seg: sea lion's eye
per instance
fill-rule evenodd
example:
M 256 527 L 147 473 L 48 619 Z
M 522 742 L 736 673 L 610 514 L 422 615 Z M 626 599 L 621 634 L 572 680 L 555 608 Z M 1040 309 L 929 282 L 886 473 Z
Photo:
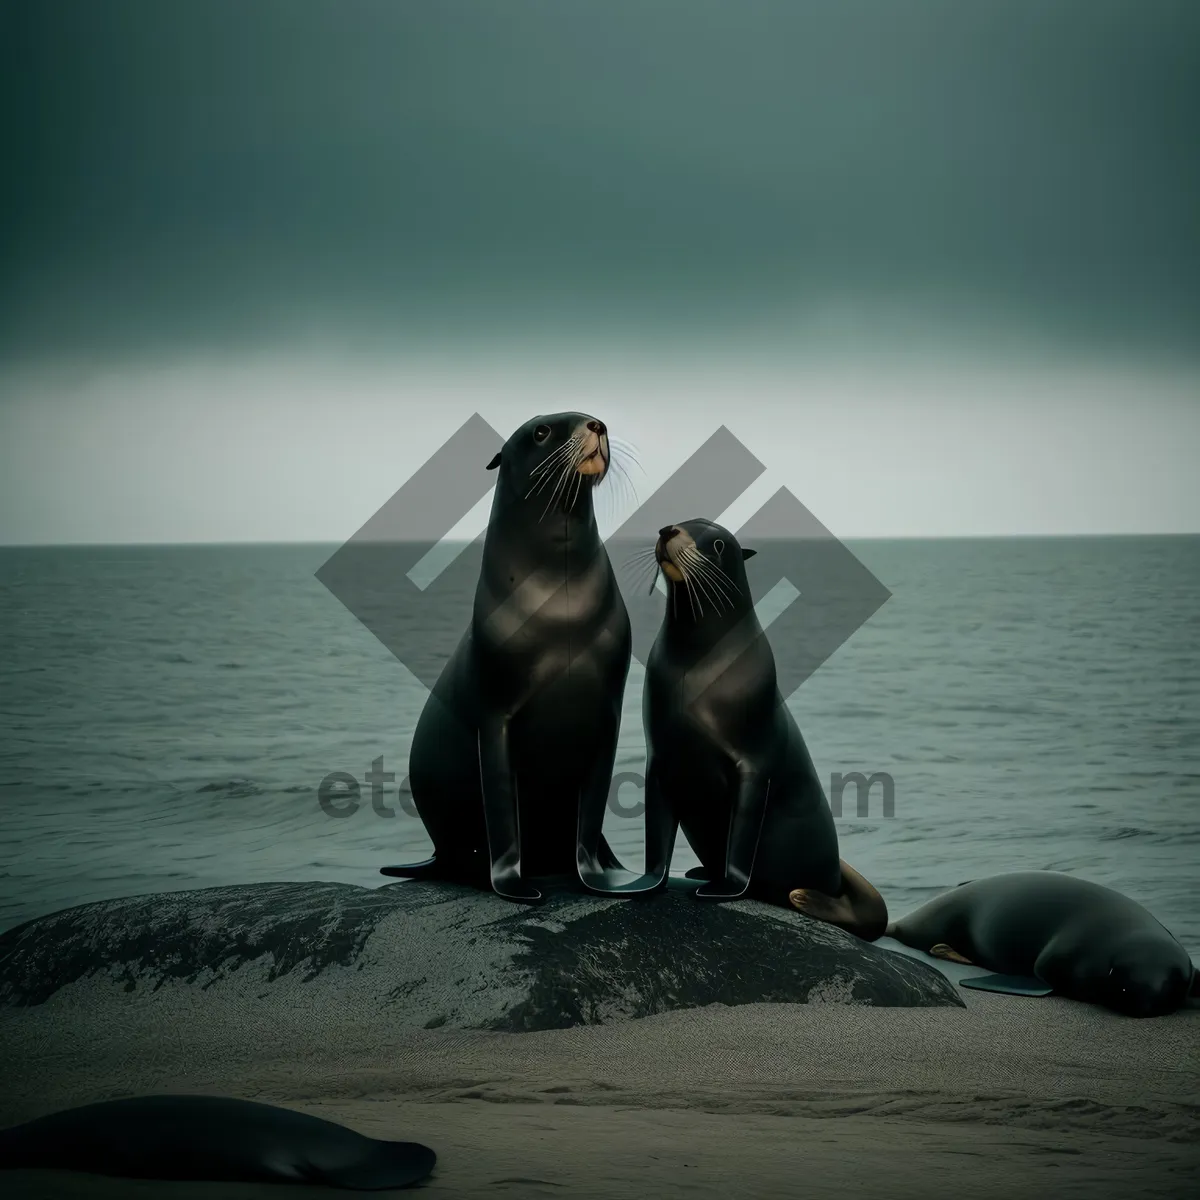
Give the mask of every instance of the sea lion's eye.
M 714 541 L 713 546 L 714 550 L 718 557 L 722 556 L 724 551 L 725 545 L 724 541 L 719 538 Z
M 539 425 L 534 432 L 534 438 L 536 442 L 541 443 L 545 441 L 551 434 L 551 428 L 547 425 Z

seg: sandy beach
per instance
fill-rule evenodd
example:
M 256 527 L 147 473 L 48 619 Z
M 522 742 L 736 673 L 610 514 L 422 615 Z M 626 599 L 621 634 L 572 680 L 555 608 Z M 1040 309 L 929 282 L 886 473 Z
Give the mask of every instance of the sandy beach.
M 378 1136 L 424 1141 L 440 1155 L 428 1194 L 460 1197 L 797 1196 L 851 1187 L 854 1197 L 1179 1196 L 1192 1195 L 1200 1173 L 1200 1011 L 1140 1022 L 1057 998 L 1006 997 L 962 990 L 967 1008 L 879 1009 L 834 1004 L 714 1006 L 603 1026 L 522 1034 L 393 1029 L 369 1013 L 316 1011 L 301 1004 L 246 1007 L 237 1020 L 205 1003 L 202 990 L 168 986 L 118 1007 L 101 1001 L 100 986 L 79 983 L 40 1007 L 6 1010 L 0 1017 L 0 1050 L 6 1082 L 1 1120 L 7 1125 L 65 1106 L 130 1094 L 174 1091 L 223 1093 L 299 1108 Z M 292 1187 L 135 1183 L 54 1172 L 15 1172 L 13 1196 L 281 1196 Z

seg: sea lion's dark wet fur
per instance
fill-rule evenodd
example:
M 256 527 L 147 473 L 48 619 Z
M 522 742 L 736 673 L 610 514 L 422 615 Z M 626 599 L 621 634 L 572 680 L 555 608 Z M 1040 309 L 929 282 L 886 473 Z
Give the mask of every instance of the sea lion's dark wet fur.
M 405 1187 L 429 1176 L 437 1160 L 433 1151 L 418 1143 L 377 1140 L 312 1115 L 245 1100 L 213 1096 L 169 1095 L 121 1099 L 60 1111 L 0 1132 L 0 1169 L 47 1168 L 131 1178 L 169 1180 L 309 1183 L 356 1190 L 379 1190 Z
M 743 561 L 755 552 L 741 547 L 732 533 L 710 521 L 697 519 L 662 529 L 655 556 L 671 584 L 664 621 L 648 661 L 643 713 L 649 759 L 647 773 L 647 871 L 664 872 L 677 821 L 703 866 L 689 875 L 710 880 L 695 893 L 702 899 L 731 899 L 746 895 L 811 912 L 873 940 L 886 925 L 886 906 L 874 888 L 840 861 L 833 817 L 804 739 L 777 686 L 774 655 L 754 611 Z M 798 889 L 808 889 L 814 902 L 813 911 L 792 899 Z
M 389 875 L 452 879 L 489 887 L 511 900 L 537 901 L 541 894 L 528 880 L 540 877 L 569 877 L 600 891 L 621 878 L 608 872 L 621 867 L 602 835 L 632 644 L 629 618 L 595 521 L 591 489 L 606 476 L 609 459 L 606 427 L 584 413 L 534 417 L 513 434 L 489 468 L 499 470 L 471 623 L 427 701 L 416 728 L 410 756 L 409 779 L 414 803 L 435 846 L 429 862 L 383 869 Z
M 965 960 L 1000 974 L 1038 978 L 1060 994 L 1134 1016 L 1160 1016 L 1183 1006 L 1194 983 L 1193 967 L 1183 946 L 1141 905 L 1116 891 L 1083 879 L 1049 870 L 1003 874 L 964 883 L 926 903 L 890 926 L 887 934 L 914 948 L 950 959 Z

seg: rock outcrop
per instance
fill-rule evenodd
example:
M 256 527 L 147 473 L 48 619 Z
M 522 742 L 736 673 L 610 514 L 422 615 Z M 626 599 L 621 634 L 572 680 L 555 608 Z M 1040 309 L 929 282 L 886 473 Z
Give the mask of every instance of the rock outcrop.
M 491 894 L 455 885 L 412 881 L 371 889 L 339 884 L 287 883 L 235 886 L 150 895 L 85 905 L 38 918 L 0 936 L 0 1006 L 63 1004 L 102 993 L 112 1002 L 141 1002 L 160 990 L 186 990 L 196 1004 L 285 1002 L 342 1013 L 370 1008 L 389 1021 L 412 1028 L 531 1031 L 610 1022 L 717 1003 L 731 1005 L 776 1001 L 895 1007 L 961 1006 L 963 1002 L 944 976 L 922 963 L 859 940 L 835 928 L 755 901 L 715 904 L 694 901 L 688 882 L 673 880 L 667 891 L 653 898 L 618 902 L 554 889 L 540 907 L 515 906 Z

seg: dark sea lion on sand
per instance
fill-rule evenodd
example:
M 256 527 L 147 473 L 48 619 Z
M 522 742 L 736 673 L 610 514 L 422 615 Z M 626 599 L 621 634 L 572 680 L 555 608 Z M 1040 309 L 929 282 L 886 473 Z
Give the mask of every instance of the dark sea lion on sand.
M 499 470 L 471 623 L 425 704 L 411 746 L 409 778 L 413 800 L 434 844 L 434 857 L 422 863 L 383 868 L 384 875 L 455 880 L 488 887 L 509 900 L 537 902 L 542 894 L 529 880 L 539 877 L 573 878 L 602 893 L 631 881 L 602 836 L 632 645 L 629 617 L 595 521 L 592 490 L 605 479 L 611 461 L 606 425 L 585 413 L 562 413 L 534 418 L 517 430 L 488 467 Z
M 418 1143 L 377 1140 L 311 1115 L 246 1100 L 210 1096 L 170 1095 L 114 1100 L 61 1111 L 0 1132 L 0 1169 L 48 1168 L 130 1178 L 201 1181 L 310 1183 L 355 1190 L 403 1189 L 429 1176 L 437 1160 L 433 1150 Z
M 1160 1016 L 1180 1008 L 1196 988 L 1196 976 L 1186 950 L 1147 910 L 1130 898 L 1101 885 L 1055 871 L 1030 871 L 998 875 L 965 883 L 933 899 L 888 927 L 887 933 L 907 945 L 946 960 L 980 966 L 1003 975 L 1034 977 L 1062 995 L 1137 1017 Z
M 681 827 L 703 866 L 688 876 L 708 880 L 695 894 L 700 899 L 726 900 L 748 895 L 796 909 L 873 941 L 884 933 L 887 907 L 877 890 L 839 857 L 837 837 L 830 808 L 799 728 L 778 690 L 774 655 L 755 613 L 743 562 L 755 552 L 741 547 L 732 533 L 709 520 L 695 519 L 662 529 L 653 553 L 670 587 L 664 621 L 648 661 L 643 713 L 648 752 L 646 791 L 647 872 L 665 879 L 677 825 Z

